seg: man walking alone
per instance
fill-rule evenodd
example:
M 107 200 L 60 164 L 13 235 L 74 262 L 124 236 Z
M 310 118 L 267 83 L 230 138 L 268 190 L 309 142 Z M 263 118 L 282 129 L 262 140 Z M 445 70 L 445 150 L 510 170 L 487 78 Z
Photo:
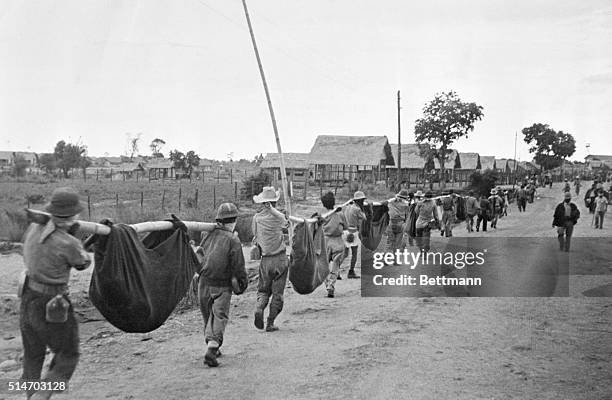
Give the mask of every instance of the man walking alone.
M 571 192 L 564 192 L 564 200 L 562 203 L 558 204 L 555 210 L 552 225 L 557 228 L 558 239 L 559 243 L 559 250 L 562 251 L 569 252 L 572 233 L 575 225 L 580 217 L 580 213 L 576 205 L 571 200 Z

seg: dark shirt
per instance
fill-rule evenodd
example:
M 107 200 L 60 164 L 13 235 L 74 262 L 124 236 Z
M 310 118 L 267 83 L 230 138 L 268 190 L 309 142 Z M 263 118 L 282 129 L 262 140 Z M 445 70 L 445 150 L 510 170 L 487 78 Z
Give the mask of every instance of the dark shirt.
M 210 286 L 227 287 L 231 287 L 231 280 L 232 276 L 237 278 L 241 286 L 245 288 L 248 283 L 247 274 L 245 267 L 245 262 L 240 241 L 230 231 L 219 225 L 205 237 L 198 252 L 202 257 L 200 277 Z

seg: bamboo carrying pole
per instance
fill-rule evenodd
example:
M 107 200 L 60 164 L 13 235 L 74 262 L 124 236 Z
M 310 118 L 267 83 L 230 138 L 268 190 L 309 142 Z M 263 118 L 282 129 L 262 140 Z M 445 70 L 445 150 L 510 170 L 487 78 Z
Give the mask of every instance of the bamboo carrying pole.
M 138 233 L 166 230 L 172 229 L 173 223 L 169 221 L 151 221 L 135 224 L 128 225 Z M 106 225 L 87 221 L 81 221 L 76 221 L 79 225 L 79 231 L 83 233 L 90 234 L 108 235 L 111 231 L 110 227 Z M 192 221 L 180 221 L 184 223 L 188 230 L 195 231 L 212 231 L 216 225 L 216 223 L 212 223 Z M 33 217 L 33 219 L 44 220 L 52 217 L 48 213 L 36 210 L 27 210 L 27 213 Z
M 246 3 L 246 0 L 242 0 L 242 2 L 246 18 L 253 47 L 264 89 L 274 132 L 277 148 L 279 155 L 282 184 L 284 198 L 288 214 L 291 215 L 291 202 L 289 194 L 287 190 L 288 188 L 284 159 L 282 151 L 275 117 L 270 95 L 261 60 L 257 46 L 251 22 Z M 290 241 L 292 234 L 290 230 Z

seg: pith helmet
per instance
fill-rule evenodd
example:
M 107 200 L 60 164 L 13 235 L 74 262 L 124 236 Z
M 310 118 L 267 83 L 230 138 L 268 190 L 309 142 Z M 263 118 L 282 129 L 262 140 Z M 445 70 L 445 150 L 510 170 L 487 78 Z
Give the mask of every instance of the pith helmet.
M 356 200 L 365 199 L 366 197 L 365 193 L 362 191 L 357 191 L 354 193 L 353 200 Z
M 236 218 L 238 215 L 238 211 L 236 207 L 233 203 L 222 203 L 218 208 L 216 215 L 216 220 L 221 220 L 231 218 Z
M 279 200 L 280 196 L 280 192 L 275 190 L 273 186 L 267 186 L 269 187 L 264 187 L 262 191 L 259 195 L 253 196 L 253 201 L 256 203 L 274 202 Z
M 59 217 L 70 217 L 79 214 L 84 208 L 83 204 L 79 201 L 79 196 L 75 189 L 68 187 L 61 187 L 63 188 L 58 188 L 53 191 L 50 202 L 45 206 L 45 210 L 52 215 Z

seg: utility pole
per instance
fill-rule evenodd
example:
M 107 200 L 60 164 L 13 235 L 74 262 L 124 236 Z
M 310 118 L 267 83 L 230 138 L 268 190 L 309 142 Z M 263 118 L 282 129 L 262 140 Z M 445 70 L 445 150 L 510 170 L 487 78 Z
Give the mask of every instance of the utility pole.
M 398 137 L 398 143 L 397 166 L 397 186 L 399 190 L 402 180 L 402 176 L 401 153 L 401 123 L 400 112 L 401 108 L 400 103 L 400 92 L 398 89 L 397 94 L 397 115 Z
M 514 151 L 514 166 L 513 189 L 514 189 L 517 178 L 516 176 L 517 168 L 517 163 L 518 163 L 516 159 L 517 147 L 517 131 L 515 131 Z

